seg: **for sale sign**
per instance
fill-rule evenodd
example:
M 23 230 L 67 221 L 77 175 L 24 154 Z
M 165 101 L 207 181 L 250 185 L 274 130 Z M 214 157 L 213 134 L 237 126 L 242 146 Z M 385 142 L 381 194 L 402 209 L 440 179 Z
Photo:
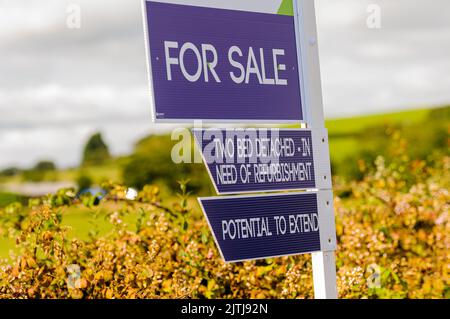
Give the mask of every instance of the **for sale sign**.
M 298 122 L 303 120 L 294 16 L 249 11 L 214 8 L 204 6 L 205 1 L 188 1 L 190 5 L 184 5 L 151 1 L 144 1 L 144 14 L 149 71 L 155 122 L 182 122 L 196 120 L 202 120 L 212 122 Z M 256 11 L 268 1 L 250 1 Z M 222 2 L 234 3 L 232 1 L 208 1 L 219 7 Z M 191 5 L 199 2 L 199 6 Z

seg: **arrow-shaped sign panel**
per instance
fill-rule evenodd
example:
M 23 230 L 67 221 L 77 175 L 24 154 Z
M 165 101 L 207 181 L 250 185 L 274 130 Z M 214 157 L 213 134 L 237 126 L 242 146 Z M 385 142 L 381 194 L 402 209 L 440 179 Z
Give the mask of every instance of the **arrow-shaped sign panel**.
M 326 130 L 315 131 L 300 129 L 213 129 L 194 129 L 194 134 L 197 145 L 201 150 L 205 164 L 218 194 L 226 194 L 311 189 L 331 189 L 331 175 L 329 162 L 322 160 L 329 158 L 328 140 Z
M 223 259 L 227 262 L 233 262 L 308 253 L 320 251 L 332 251 L 336 249 L 336 240 L 334 218 L 332 203 L 333 196 L 331 191 L 321 191 L 317 192 L 289 193 L 273 195 L 220 197 L 202 198 L 199 201 L 206 216 Z

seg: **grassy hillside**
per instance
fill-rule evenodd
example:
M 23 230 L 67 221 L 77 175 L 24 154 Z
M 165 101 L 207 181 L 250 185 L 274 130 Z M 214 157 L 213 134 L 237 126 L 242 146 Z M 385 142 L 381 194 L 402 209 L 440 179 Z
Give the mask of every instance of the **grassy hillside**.
M 363 176 L 359 173 L 358 161 L 362 159 L 371 166 L 378 155 L 389 157 L 390 151 L 386 149 L 388 144 L 403 151 L 403 155 L 413 159 L 431 160 L 430 156 L 437 151 L 444 152 L 448 147 L 448 133 L 450 121 L 450 106 L 433 109 L 422 109 L 386 114 L 331 120 L 327 121 L 326 125 L 329 131 L 330 149 L 331 158 L 334 171 L 334 175 L 344 176 L 350 179 Z
M 423 122 L 430 113 L 430 109 L 419 109 L 417 110 L 410 110 L 401 112 L 363 116 L 347 118 L 327 120 L 326 125 L 329 132 L 330 149 L 330 153 L 333 161 L 337 163 L 344 161 L 359 153 L 361 145 L 361 135 L 366 130 L 373 127 L 392 126 L 409 126 Z M 370 142 L 371 136 L 368 136 L 365 142 Z
M 411 110 L 393 113 L 380 114 L 345 118 L 326 120 L 326 126 L 329 130 L 330 136 L 335 136 L 358 133 L 370 127 L 382 125 L 392 125 L 396 124 L 409 125 L 419 123 L 425 120 L 431 111 L 430 109 L 419 109 L 415 110 Z

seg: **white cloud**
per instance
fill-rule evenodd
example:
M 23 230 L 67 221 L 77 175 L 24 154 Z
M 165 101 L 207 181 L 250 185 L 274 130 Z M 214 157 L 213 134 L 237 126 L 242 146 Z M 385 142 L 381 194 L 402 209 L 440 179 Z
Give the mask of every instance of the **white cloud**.
M 119 122 L 125 119 L 143 121 L 146 115 L 150 114 L 150 108 L 148 104 L 147 87 L 126 88 L 102 86 L 84 87 L 64 87 L 57 84 L 48 84 L 43 86 L 12 90 L 0 91 L 0 112 L 9 115 L 0 118 L 0 128 L 17 125 L 37 126 L 50 125 L 66 125 L 83 123 L 87 122 L 105 124 L 112 122 Z
M 450 2 L 443 0 L 428 1 L 424 0 L 399 0 L 395 1 L 381 0 L 322 0 L 316 1 L 318 22 L 321 65 L 325 110 L 326 115 L 332 117 L 366 113 L 386 112 L 395 109 L 437 105 L 450 102 L 450 79 L 448 75 L 450 70 L 450 22 L 447 17 L 450 10 Z M 366 10 L 369 3 L 379 4 L 381 8 L 382 29 L 368 29 L 366 23 L 368 15 Z
M 23 1 L 19 5 L 17 1 L 7 0 L 0 0 L 0 21 L 2 21 L 2 26 L 0 29 L 0 37 L 5 41 L 10 40 L 22 35 L 29 33 L 35 34 L 48 32 L 58 19 L 61 20 L 61 10 L 63 10 L 62 1 L 54 0 L 41 1 L 37 0 L 31 0 Z

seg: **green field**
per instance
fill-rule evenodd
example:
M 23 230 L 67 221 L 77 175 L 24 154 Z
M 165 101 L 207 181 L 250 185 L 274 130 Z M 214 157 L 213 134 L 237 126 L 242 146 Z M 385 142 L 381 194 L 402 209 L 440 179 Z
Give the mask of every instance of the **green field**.
M 88 240 L 91 232 L 98 232 L 98 235 L 102 236 L 107 234 L 112 231 L 113 227 L 109 220 L 111 211 L 119 211 L 125 205 L 119 204 L 112 205 L 110 203 L 109 206 L 104 205 L 100 208 L 87 208 L 83 206 L 73 206 L 63 209 L 63 218 L 62 225 L 69 228 L 67 234 L 69 238 L 76 238 L 82 240 Z M 14 241 L 0 236 L 0 259 L 8 258 L 12 249 L 13 252 L 15 245 Z M 139 217 L 137 214 L 128 214 L 123 218 L 123 222 L 127 225 L 127 229 L 135 232 L 136 223 Z M 197 207 L 197 201 L 191 199 L 188 203 L 193 207 Z M 169 207 L 175 202 L 175 198 L 168 203 Z
M 19 195 L 6 192 L 1 192 L 0 190 L 0 207 L 4 207 L 8 205 L 17 201 L 21 202 L 22 200 L 23 202 L 23 198 Z
M 90 177 L 94 183 L 98 184 L 104 181 L 110 180 L 121 183 L 122 179 L 121 172 L 119 165 L 113 163 L 103 166 L 93 166 L 82 168 L 77 168 L 59 171 L 57 175 L 57 180 L 62 181 L 74 181 L 81 175 L 86 175 Z
M 63 209 L 63 226 L 68 226 L 68 236 L 71 238 L 78 238 L 82 240 L 88 240 L 90 231 L 97 231 L 102 236 L 112 229 L 111 225 L 107 220 L 108 216 L 104 209 L 89 209 L 85 207 L 81 207 L 72 206 L 72 207 Z M 14 249 L 14 242 L 8 239 L 0 238 L 0 258 L 7 258 L 11 249 Z M 132 225 L 136 218 L 135 218 L 124 221 Z
M 427 117 L 430 112 L 428 108 L 408 111 L 377 115 L 371 115 L 359 117 L 348 118 L 329 120 L 326 121 L 326 128 L 328 129 L 329 133 L 330 154 L 333 161 L 340 162 L 358 153 L 361 143 L 361 134 L 367 129 L 373 127 L 385 125 L 411 125 L 423 122 Z M 370 142 L 370 138 L 364 142 Z
M 335 135 L 352 134 L 360 132 L 367 128 L 387 124 L 402 124 L 409 125 L 421 122 L 425 120 L 430 112 L 430 109 L 420 109 L 416 110 L 411 110 L 393 113 L 372 115 L 339 119 L 327 120 L 326 122 L 326 126 L 331 136 Z

